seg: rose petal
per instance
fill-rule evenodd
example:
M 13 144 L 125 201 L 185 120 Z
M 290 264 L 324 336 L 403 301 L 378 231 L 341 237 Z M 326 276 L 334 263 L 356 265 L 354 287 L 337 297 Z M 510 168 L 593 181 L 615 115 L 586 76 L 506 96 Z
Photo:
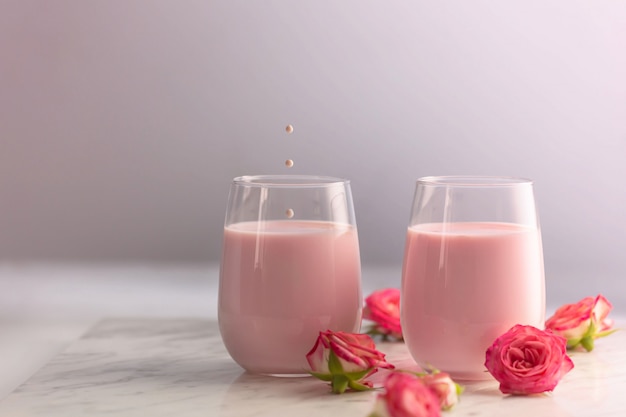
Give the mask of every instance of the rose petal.
M 598 295 L 596 298 L 593 309 L 592 310 L 595 323 L 599 324 L 598 327 L 598 332 L 602 332 L 610 329 L 613 324 L 613 320 L 606 318 L 612 309 L 612 305 L 603 295 Z
M 322 336 L 320 331 L 320 333 L 313 348 L 307 353 L 306 358 L 312 371 L 317 373 L 324 374 L 329 374 L 328 363 L 328 350 L 324 348 L 324 344 Z

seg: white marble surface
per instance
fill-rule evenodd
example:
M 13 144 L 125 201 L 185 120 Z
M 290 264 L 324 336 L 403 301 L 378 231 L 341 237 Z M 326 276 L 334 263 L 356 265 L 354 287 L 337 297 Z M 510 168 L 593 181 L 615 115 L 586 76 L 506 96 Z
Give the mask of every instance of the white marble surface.
M 262 417 L 338 415 L 343 416 L 366 416 L 374 401 L 375 392 L 331 394 L 323 382 L 310 378 L 279 378 L 251 375 L 243 372 L 229 357 L 223 348 L 215 319 L 131 319 L 117 318 L 102 321 L 77 340 L 0 403 L 0 415 L 20 417 L 41 416 L 171 416 Z M 500 395 L 495 381 L 467 385 L 460 404 L 452 411 L 443 414 L 453 416 L 622 416 L 626 415 L 626 403 L 622 395 L 626 385 L 626 333 L 619 332 L 597 342 L 596 349 L 590 353 L 577 352 L 572 355 L 576 367 L 561 382 L 552 394 L 529 397 L 512 397 Z M 388 353 L 388 359 L 401 367 L 412 367 L 412 363 L 402 343 L 380 343 L 379 348 Z
M 127 400 L 142 407 L 154 400 L 162 403 L 165 410 L 176 410 L 171 415 L 194 415 L 192 408 L 197 405 L 205 416 L 236 415 L 246 403 L 260 404 L 267 389 L 280 395 L 294 391 L 295 399 L 271 402 L 248 415 L 312 415 L 317 400 L 305 399 L 306 406 L 296 414 L 290 413 L 309 390 L 308 382 L 273 381 L 267 386 L 257 377 L 246 375 L 226 356 L 209 364 L 208 353 L 216 349 L 224 355 L 215 330 L 210 329 L 216 318 L 218 265 L 214 264 L 6 264 L 0 264 L 0 401 L 0 416 L 36 415 L 33 406 L 49 404 L 39 410 L 40 415 L 53 415 L 50 406 L 62 408 L 64 402 L 52 395 L 31 402 L 31 408 L 25 403 L 23 390 L 33 388 L 41 376 L 58 367 L 56 361 L 74 351 L 94 349 L 98 355 L 128 355 L 129 346 L 148 344 L 149 340 L 132 340 L 121 333 L 107 341 L 78 339 L 103 318 L 128 317 L 161 321 L 194 319 L 204 328 L 206 340 L 200 342 L 196 352 L 179 353 L 198 366 L 185 365 L 172 372 L 176 359 L 170 353 L 148 349 L 137 353 L 151 358 L 127 357 L 127 363 L 161 364 L 159 369 L 170 374 L 169 380 L 191 378 L 203 379 L 201 385 L 184 386 L 185 393 L 164 390 L 158 381 L 134 378 L 142 372 L 127 369 L 128 386 L 137 386 L 145 394 L 139 395 L 126 390 L 99 391 L 80 382 L 77 374 L 63 373 L 69 378 L 78 378 L 73 384 L 85 390 L 72 394 L 84 402 L 87 394 L 94 396 L 96 403 L 103 402 L 118 406 Z M 566 379 L 577 375 L 581 381 L 577 388 L 562 383 L 551 397 L 528 399 L 519 415 L 540 407 L 550 415 L 577 416 L 594 409 L 588 416 L 603 415 L 626 415 L 618 400 L 626 384 L 623 377 L 625 365 L 620 350 L 626 341 L 621 332 L 599 342 L 596 353 L 574 357 L 578 367 Z M 574 271 L 548 273 L 548 312 L 561 303 L 574 301 L 589 293 L 589 289 L 565 285 Z M 364 295 L 380 287 L 398 287 L 400 280 L 400 266 L 380 267 L 364 266 L 363 271 Z M 478 391 L 476 396 L 465 396 L 463 406 L 448 415 L 479 415 L 469 406 L 482 400 L 496 401 L 507 409 L 506 415 L 511 415 L 518 399 L 504 399 L 494 389 Z M 372 400 L 371 393 L 337 398 L 322 396 L 320 401 L 353 410 L 344 415 L 363 415 Z M 626 323 L 626 309 L 619 281 L 615 279 L 613 287 L 592 289 L 606 294 L 616 304 L 615 317 L 621 318 L 622 328 Z M 239 394 L 243 385 L 259 390 L 256 396 Z M 402 345 L 384 346 L 393 355 L 402 356 Z M 238 404 L 221 406 L 225 394 L 229 398 L 243 398 Z M 91 415 L 91 411 L 76 411 L 79 407 L 60 416 Z M 310 393 L 324 394 L 324 387 L 316 383 Z M 67 380 L 61 377 L 55 386 L 65 389 Z M 595 413 L 594 403 L 602 404 L 598 410 L 608 409 L 604 414 Z M 122 410 L 112 415 L 133 415 L 130 411 Z M 580 276 L 591 276 L 588 271 L 579 271 Z M 586 374 L 595 376 L 583 384 Z M 6 413 L 11 403 L 15 412 Z M 155 400 L 155 392 L 164 398 Z M 152 341 L 162 343 L 156 335 Z M 471 387 L 474 393 L 479 387 Z
M 127 316 L 144 317 L 187 317 L 216 318 L 217 298 L 218 264 L 108 264 L 6 263 L 0 265 L 0 400 L 7 395 L 103 317 Z
M 190 317 L 217 319 L 217 296 L 219 264 L 112 264 L 6 263 L 0 265 L 0 399 L 5 397 L 68 345 L 79 337 L 103 317 L 164 317 L 171 318 Z M 400 267 L 363 267 L 363 293 L 367 294 L 377 288 L 400 285 Z

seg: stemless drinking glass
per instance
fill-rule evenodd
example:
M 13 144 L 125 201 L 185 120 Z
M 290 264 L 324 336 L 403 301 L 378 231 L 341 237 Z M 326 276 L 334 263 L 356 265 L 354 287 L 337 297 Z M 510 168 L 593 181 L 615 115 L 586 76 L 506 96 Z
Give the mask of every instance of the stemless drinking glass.
M 313 346 L 321 330 L 357 332 L 360 328 L 362 310 L 361 273 L 358 237 L 349 181 L 339 178 L 299 175 L 266 175 L 262 176 L 246 176 L 235 178 L 231 185 L 225 222 L 218 302 L 218 312 L 220 331 L 225 345 L 232 358 L 241 366 L 250 372 L 276 375 L 306 374 L 308 370 L 306 355 Z
M 532 181 L 522 178 L 451 176 L 421 178 L 417 182 L 406 242 L 402 275 L 401 322 L 407 347 L 417 363 L 423 367 L 432 367 L 449 373 L 458 379 L 471 380 L 489 379 L 489 375 L 484 366 L 486 350 L 496 338 L 516 324 L 525 324 L 543 328 L 545 313 L 545 289 L 542 246 L 538 217 L 535 204 Z

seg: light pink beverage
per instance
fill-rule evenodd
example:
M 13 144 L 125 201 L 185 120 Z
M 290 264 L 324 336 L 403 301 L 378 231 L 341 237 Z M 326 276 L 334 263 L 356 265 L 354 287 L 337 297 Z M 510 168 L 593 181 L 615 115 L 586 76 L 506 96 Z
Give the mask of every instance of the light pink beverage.
M 537 229 L 506 223 L 429 223 L 409 227 L 403 268 L 402 291 L 402 323 L 404 337 L 414 359 L 422 366 L 431 366 L 450 373 L 458 379 L 484 379 L 489 377 L 484 366 L 486 350 L 496 338 L 516 324 L 525 324 L 543 328 L 545 311 L 543 264 L 540 235 Z
M 362 304 L 359 247 L 356 229 L 350 225 L 327 222 L 285 220 L 287 221 L 243 222 L 225 227 L 220 282 L 219 313 L 220 330 L 226 347 L 233 359 L 245 369 L 258 373 L 283 374 L 305 373 L 309 370 L 305 356 L 313 346 L 320 330 L 356 332 L 360 329 Z

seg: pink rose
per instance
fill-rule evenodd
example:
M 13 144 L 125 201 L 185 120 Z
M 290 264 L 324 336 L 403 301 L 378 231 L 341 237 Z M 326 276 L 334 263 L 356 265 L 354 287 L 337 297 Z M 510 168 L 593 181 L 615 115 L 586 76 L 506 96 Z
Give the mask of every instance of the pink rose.
M 607 317 L 612 308 L 611 304 L 602 294 L 595 297 L 587 297 L 574 304 L 567 304 L 557 309 L 553 316 L 546 321 L 546 329 L 567 339 L 567 348 L 571 349 L 581 345 L 586 351 L 591 351 L 594 346 L 594 340 L 612 333 L 611 328 L 614 322 Z
M 376 291 L 367 297 L 365 301 L 366 305 L 363 312 L 363 317 L 374 322 L 373 333 L 380 334 L 387 336 L 389 335 L 402 340 L 402 333 L 400 321 L 400 310 L 399 306 L 400 300 L 400 291 L 395 288 L 389 288 Z
M 543 331 L 532 326 L 516 325 L 496 339 L 492 345 L 487 349 L 485 365 L 487 369 L 500 383 L 500 391 L 505 394 L 535 394 L 553 390 L 561 378 L 574 367 L 573 363 L 566 353 L 566 340 L 562 337 L 547 331 Z
M 452 380 L 448 373 L 441 372 L 422 375 L 421 378 L 422 382 L 435 394 L 438 399 L 440 406 L 443 410 L 448 410 L 458 403 L 462 388 Z
M 411 373 L 399 372 L 393 372 L 386 379 L 384 383 L 385 392 L 378 395 L 372 412 L 368 417 L 440 417 L 440 405 L 437 397 L 432 390 L 425 385 L 420 378 Z
M 341 332 L 335 332 L 328 330 L 320 333 L 313 348 L 306 356 L 313 375 L 322 380 L 330 382 L 334 393 L 342 393 L 349 387 L 355 390 L 362 390 L 369 389 L 371 384 L 361 381 L 381 368 L 393 369 L 393 365 L 386 362 L 384 354 L 377 350 L 373 341 L 370 336 L 363 334 L 357 334 Z

